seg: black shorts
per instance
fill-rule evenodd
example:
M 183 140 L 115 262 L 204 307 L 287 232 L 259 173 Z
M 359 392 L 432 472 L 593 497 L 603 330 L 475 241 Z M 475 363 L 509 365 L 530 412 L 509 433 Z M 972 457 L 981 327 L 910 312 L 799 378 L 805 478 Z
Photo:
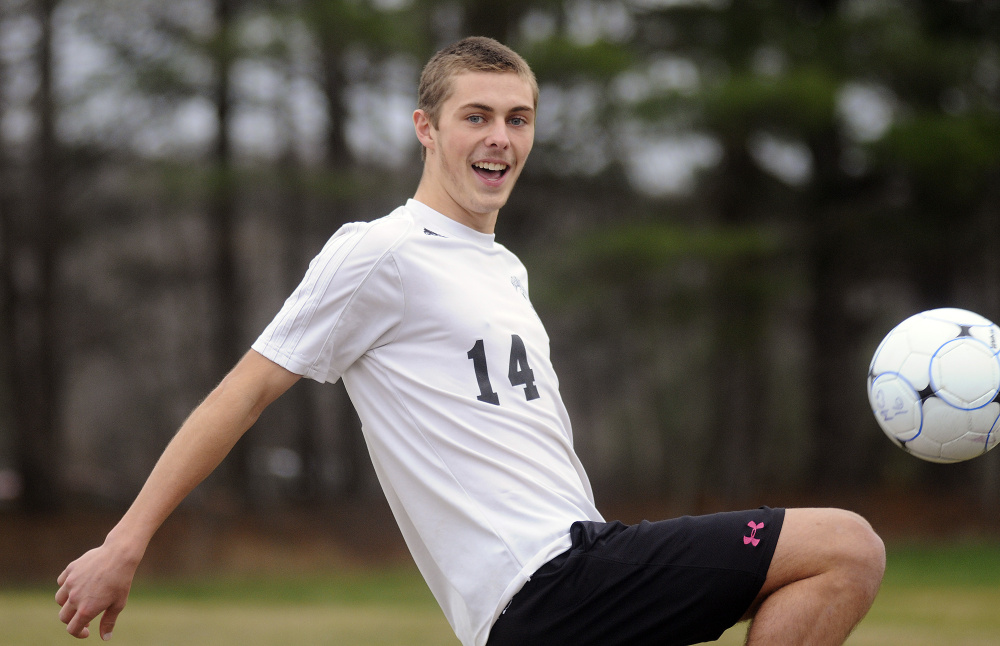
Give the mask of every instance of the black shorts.
M 690 644 L 716 640 L 745 614 L 763 586 L 784 518 L 784 509 L 761 508 L 754 510 L 685 517 L 626 526 L 621 523 L 578 522 L 571 525 L 572 548 L 543 565 L 517 593 L 491 629 L 488 646 L 620 644 L 660 646 Z

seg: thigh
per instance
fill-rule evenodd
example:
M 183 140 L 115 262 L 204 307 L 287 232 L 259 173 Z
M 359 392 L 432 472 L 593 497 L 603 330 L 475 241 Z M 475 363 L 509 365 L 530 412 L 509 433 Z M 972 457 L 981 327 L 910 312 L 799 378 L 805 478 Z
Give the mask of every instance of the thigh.
M 867 556 L 874 534 L 869 524 L 860 516 L 847 510 L 828 508 L 797 508 L 785 510 L 785 518 L 766 579 L 755 602 L 755 606 L 775 590 L 800 580 L 806 579 Z
M 713 640 L 742 617 L 762 586 L 780 530 L 783 510 L 762 509 L 745 512 L 731 512 L 626 526 L 619 523 L 574 523 L 572 549 L 539 570 L 517 595 L 491 631 L 489 646 L 566 643 L 581 644 L 688 644 Z

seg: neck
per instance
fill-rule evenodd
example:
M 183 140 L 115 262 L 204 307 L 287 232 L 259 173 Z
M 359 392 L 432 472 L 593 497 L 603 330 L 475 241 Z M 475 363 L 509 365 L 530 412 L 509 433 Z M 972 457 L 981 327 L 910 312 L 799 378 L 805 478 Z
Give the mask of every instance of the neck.
M 424 173 L 413 198 L 449 218 L 480 233 L 493 234 L 498 216 L 499 210 L 486 213 L 473 212 L 463 206 L 457 201 L 442 187 L 441 183 L 429 178 L 426 166 Z

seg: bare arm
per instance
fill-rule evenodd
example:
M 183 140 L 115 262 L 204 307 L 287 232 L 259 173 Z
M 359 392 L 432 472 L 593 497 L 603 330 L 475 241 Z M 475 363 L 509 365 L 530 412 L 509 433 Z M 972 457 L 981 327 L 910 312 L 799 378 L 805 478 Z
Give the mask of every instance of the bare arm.
M 79 638 L 89 637 L 89 623 L 103 611 L 100 634 L 106 640 L 126 602 L 135 571 L 154 533 L 185 497 L 214 470 L 266 407 L 298 380 L 299 376 L 286 370 L 255 352 L 250 350 L 227 376 L 191 414 L 168 445 L 130 508 L 108 535 L 103 545 L 88 552 L 67 566 L 58 579 L 57 603 L 61 605 L 60 620 L 67 624 L 67 632 Z

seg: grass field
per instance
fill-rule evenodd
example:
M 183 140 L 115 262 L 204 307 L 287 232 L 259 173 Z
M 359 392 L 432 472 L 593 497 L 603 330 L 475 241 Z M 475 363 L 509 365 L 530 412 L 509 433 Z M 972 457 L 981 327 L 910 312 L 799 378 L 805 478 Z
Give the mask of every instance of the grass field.
M 346 646 L 429 646 L 458 644 L 419 576 L 410 568 L 385 571 L 282 580 L 218 580 L 195 582 L 138 581 L 115 633 L 113 643 L 132 645 L 183 644 L 193 646 L 335 645 Z M 848 642 L 854 646 L 977 646 L 1000 645 L 1000 544 L 932 546 L 890 545 L 886 578 L 876 604 Z M 53 589 L 6 589 L 0 592 L 0 645 L 37 646 L 76 644 L 58 621 Z M 741 645 L 743 628 L 736 627 L 725 634 L 718 644 Z

